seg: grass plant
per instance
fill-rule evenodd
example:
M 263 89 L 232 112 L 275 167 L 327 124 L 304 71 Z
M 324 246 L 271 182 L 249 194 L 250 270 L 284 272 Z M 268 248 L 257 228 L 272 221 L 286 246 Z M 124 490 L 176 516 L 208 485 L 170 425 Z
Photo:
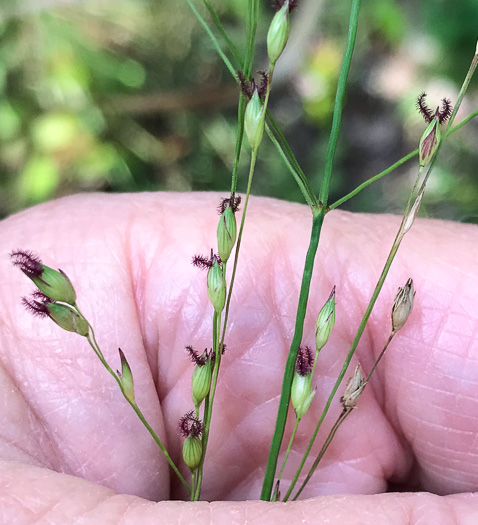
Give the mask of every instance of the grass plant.
M 202 17 L 193 0 L 186 0 L 213 43 L 215 49 L 238 84 L 238 124 L 230 194 L 221 201 L 218 208 L 217 247 L 207 247 L 208 255 L 194 255 L 193 264 L 207 272 L 204 286 L 212 307 L 211 347 L 200 354 L 190 345 L 187 350 L 194 365 L 191 387 L 191 409 L 179 421 L 179 432 L 184 437 L 183 458 L 191 473 L 191 481 L 186 480 L 136 403 L 133 371 L 124 352 L 120 349 L 121 372 L 115 371 L 105 358 L 96 339 L 94 329 L 79 309 L 74 288 L 64 273 L 45 266 L 37 256 L 23 249 L 11 253 L 13 261 L 39 288 L 32 298 L 24 300 L 26 307 L 36 315 L 49 318 L 66 330 L 75 332 L 84 337 L 164 455 L 193 501 L 200 500 L 221 363 L 227 357 L 225 337 L 231 315 L 231 298 L 234 291 L 255 171 L 262 141 L 268 136 L 299 187 L 310 210 L 311 229 L 298 299 L 294 331 L 286 361 L 275 423 L 260 498 L 267 501 L 297 499 L 313 475 L 340 427 L 352 413 L 386 350 L 411 313 L 415 294 L 411 278 L 398 292 L 391 310 L 391 332 L 369 374 L 365 374 L 359 364 L 348 381 L 341 398 L 342 409 L 305 477 L 301 479 L 303 469 L 312 452 L 319 431 L 340 388 L 396 255 L 419 210 L 425 190 L 441 149 L 448 136 L 460 129 L 477 115 L 476 110 L 454 127 L 454 120 L 478 62 L 476 51 L 455 105 L 445 98 L 436 112 L 428 110 L 423 93 L 418 99 L 418 107 L 428 124 L 418 148 L 333 203 L 328 202 L 344 105 L 359 23 L 360 0 L 352 0 L 347 35 L 336 93 L 332 123 L 320 189 L 314 190 L 268 108 L 273 83 L 275 66 L 287 44 L 290 28 L 290 19 L 298 2 L 294 0 L 276 0 L 277 9 L 263 42 L 267 42 L 268 68 L 254 79 L 252 75 L 256 45 L 259 0 L 246 0 L 246 50 L 244 58 L 223 27 L 211 1 L 203 0 L 213 27 Z M 342 291 L 334 289 L 317 316 L 315 335 L 316 351 L 303 346 L 304 326 L 317 252 L 327 214 L 403 164 L 418 158 L 417 175 L 404 208 L 402 220 L 351 346 L 344 357 L 342 366 L 289 486 L 283 487 L 283 473 L 301 421 L 314 400 L 314 372 L 322 350 L 326 345 L 335 323 L 335 297 Z M 239 161 L 245 141 L 249 152 L 249 166 L 245 196 L 238 196 Z M 278 460 L 283 444 L 287 420 L 292 410 L 295 414 L 295 423 L 278 473 Z M 440 126 L 448 120 L 448 126 L 442 135 Z M 236 214 L 241 209 L 241 222 L 236 225 Z

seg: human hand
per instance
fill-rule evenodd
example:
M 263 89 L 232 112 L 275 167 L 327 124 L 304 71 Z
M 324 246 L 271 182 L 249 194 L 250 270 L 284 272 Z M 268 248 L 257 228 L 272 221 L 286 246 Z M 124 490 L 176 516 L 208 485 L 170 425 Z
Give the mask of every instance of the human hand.
M 30 293 L 31 283 L 11 265 L 7 253 L 16 248 L 33 250 L 47 265 L 64 270 L 75 285 L 79 306 L 94 327 L 99 344 L 113 369 L 119 368 L 118 345 L 123 349 L 133 370 L 137 403 L 180 464 L 181 441 L 176 432 L 178 418 L 191 408 L 190 385 L 192 367 L 184 348 L 188 343 L 201 350 L 210 345 L 212 311 L 205 288 L 205 275 L 190 265 L 192 254 L 207 253 L 215 243 L 217 195 L 205 194 L 78 195 L 27 210 L 4 221 L 0 226 L 3 245 L 2 269 L 0 394 L 3 408 L 0 475 L 0 508 L 5 523 L 71 523 L 81 518 L 81 523 L 201 523 L 258 520 L 262 523 L 307 520 L 335 523 L 449 523 L 477 519 L 478 504 L 474 495 L 383 494 L 388 487 L 448 494 L 477 490 L 478 374 L 478 227 L 419 219 L 403 242 L 356 354 L 367 373 L 389 334 L 391 305 L 398 287 L 412 276 L 417 293 L 413 313 L 393 342 L 354 411 L 340 429 L 304 495 L 310 500 L 284 504 L 242 500 L 258 499 L 276 413 L 285 358 L 291 338 L 299 285 L 310 227 L 308 208 L 267 199 L 253 199 L 249 209 L 215 406 L 202 497 L 217 503 L 151 502 L 187 497 L 180 484 L 173 478 L 163 457 L 83 338 L 61 330 L 51 321 L 32 317 L 22 306 L 19 298 Z M 317 366 L 317 395 L 310 411 L 303 419 L 282 488 L 286 487 L 351 343 L 398 227 L 399 217 L 348 214 L 334 211 L 327 216 L 314 274 L 303 343 L 313 346 L 315 317 L 334 284 L 337 288 L 337 323 L 328 345 L 322 350 Z M 336 401 L 317 440 L 322 441 L 341 409 Z

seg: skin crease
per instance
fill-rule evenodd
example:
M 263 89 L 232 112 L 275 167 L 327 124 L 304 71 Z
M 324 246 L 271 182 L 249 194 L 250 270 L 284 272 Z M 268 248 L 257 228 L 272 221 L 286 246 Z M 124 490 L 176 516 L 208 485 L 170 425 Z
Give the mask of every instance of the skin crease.
M 307 207 L 252 197 L 243 242 L 213 420 L 202 498 L 197 504 L 175 501 L 187 497 L 149 436 L 83 338 L 63 331 L 49 320 L 31 316 L 19 302 L 34 286 L 7 257 L 13 249 L 32 249 L 47 265 L 64 270 L 75 285 L 79 306 L 95 328 L 99 343 L 112 368 L 119 368 L 118 345 L 123 349 L 133 370 L 137 402 L 179 465 L 182 443 L 176 432 L 178 418 L 192 408 L 189 389 L 192 366 L 183 347 L 191 343 L 199 352 L 210 345 L 212 312 L 205 289 L 206 274 L 190 265 L 192 254 L 208 254 L 215 242 L 217 194 L 77 195 L 28 209 L 1 222 L 2 239 L 0 313 L 0 400 L 2 417 L 0 448 L 0 507 L 3 523 L 163 523 L 283 522 L 298 523 L 310 519 L 317 523 L 345 524 L 478 523 L 478 436 L 478 227 L 431 220 L 417 220 L 402 245 L 351 366 L 359 360 L 367 373 L 390 333 L 390 309 L 398 288 L 412 276 L 417 293 L 413 313 L 390 347 L 355 410 L 337 434 L 301 502 L 271 504 L 257 501 L 275 418 L 283 368 L 293 328 L 297 298 L 311 223 Z M 303 343 L 313 347 L 315 317 L 336 284 L 337 321 L 329 343 L 320 354 L 316 374 L 317 395 L 309 413 L 304 417 L 281 488 L 285 491 L 324 402 L 341 367 L 398 227 L 400 217 L 363 215 L 334 211 L 327 215 L 314 272 Z M 323 440 L 341 410 L 335 401 L 318 439 Z

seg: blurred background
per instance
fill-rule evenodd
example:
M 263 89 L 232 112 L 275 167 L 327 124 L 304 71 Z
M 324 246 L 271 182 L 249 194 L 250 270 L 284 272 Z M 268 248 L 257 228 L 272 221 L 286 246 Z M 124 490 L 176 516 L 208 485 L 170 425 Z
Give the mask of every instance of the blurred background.
M 112 192 L 216 190 L 228 192 L 234 152 L 237 115 L 238 89 L 185 0 L 0 0 L 0 217 L 34 204 L 71 193 L 97 191 Z M 447 96 L 454 102 L 473 55 L 478 34 L 478 0 L 367 0 L 362 6 L 355 57 L 353 61 L 331 191 L 331 203 L 417 147 L 425 125 L 415 108 L 416 97 L 425 90 L 432 110 Z M 331 121 L 335 88 L 346 36 L 350 1 L 301 0 L 298 10 L 293 11 L 291 37 L 284 56 L 278 61 L 270 108 L 315 189 L 319 187 Z M 478 117 L 446 141 L 423 204 L 424 215 L 478 223 Z M 344 210 L 400 212 L 417 171 L 418 161 L 412 160 L 344 205 Z M 302 202 L 301 195 L 270 141 L 264 138 L 252 193 Z M 237 48 L 244 50 L 246 0 L 211 0 Z M 257 53 L 253 71 L 266 68 L 264 37 L 273 13 L 270 0 L 264 0 L 261 6 Z M 474 77 L 456 122 L 478 108 L 478 78 Z M 242 153 L 239 188 L 244 191 L 249 157 L 247 146 Z M 211 21 L 200 0 L 195 0 L 196 8 Z

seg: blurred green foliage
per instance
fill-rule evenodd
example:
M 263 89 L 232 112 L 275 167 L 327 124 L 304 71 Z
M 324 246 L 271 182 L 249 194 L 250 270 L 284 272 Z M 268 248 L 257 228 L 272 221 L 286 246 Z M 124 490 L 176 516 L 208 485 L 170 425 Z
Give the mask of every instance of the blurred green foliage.
M 36 203 L 80 191 L 228 190 L 234 153 L 238 89 L 187 5 L 176 0 L 56 1 L 3 1 L 0 5 L 0 164 L 1 176 L 0 213 L 1 217 Z M 455 98 L 476 46 L 477 0 L 456 0 L 453 4 L 431 0 L 371 0 L 364 3 L 360 19 L 359 36 L 348 92 L 332 187 L 333 201 L 416 147 L 424 125 L 415 109 L 415 97 L 425 89 L 432 107 L 443 97 Z M 280 59 L 270 107 L 314 187 L 319 185 L 348 18 L 349 2 L 303 0 L 293 19 L 289 54 Z M 432 180 L 424 207 L 431 216 L 478 222 L 477 123 L 472 122 L 448 142 Z M 343 206 L 347 209 L 367 211 L 400 211 L 417 166 L 413 161 Z M 300 201 L 301 195 L 270 142 L 263 141 L 253 193 Z M 246 0 L 221 0 L 213 3 L 229 35 L 240 50 L 244 50 Z M 268 0 L 262 4 L 255 71 L 265 65 L 264 35 L 272 13 Z M 462 116 L 478 108 L 477 79 L 471 84 Z M 241 162 L 242 190 L 248 154 L 245 149 Z M 200 0 L 194 3 L 209 20 Z

